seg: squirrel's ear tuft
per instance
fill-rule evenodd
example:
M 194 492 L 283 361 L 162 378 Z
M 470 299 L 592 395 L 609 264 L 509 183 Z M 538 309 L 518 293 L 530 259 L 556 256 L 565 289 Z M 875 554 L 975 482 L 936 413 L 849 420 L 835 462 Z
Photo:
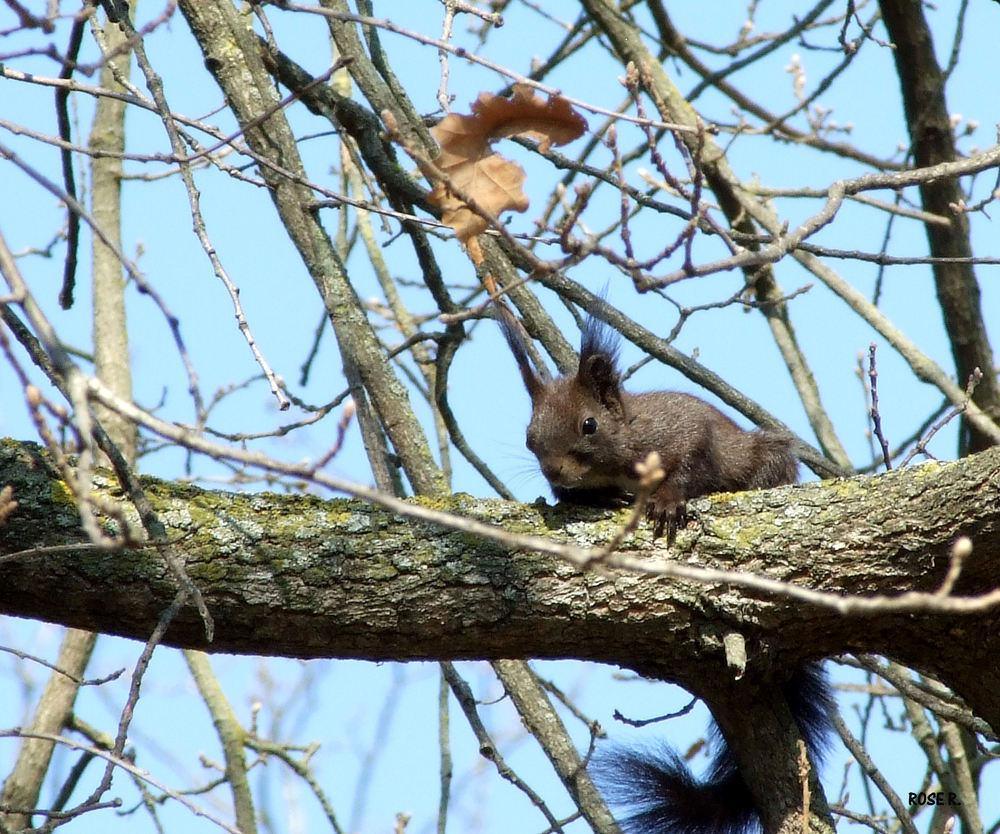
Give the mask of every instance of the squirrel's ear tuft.
M 597 353 L 582 357 L 576 378 L 578 384 L 613 414 L 623 417 L 624 411 L 620 379 L 613 357 L 605 353 Z
M 613 367 L 617 364 L 619 342 L 617 334 L 601 321 L 593 316 L 587 316 L 582 331 L 580 358 L 581 367 L 591 355 L 604 355 Z
M 580 363 L 576 378 L 579 385 L 613 414 L 624 415 L 620 376 L 617 370 L 618 339 L 616 334 L 599 320 L 590 315 L 585 322 L 582 332 Z

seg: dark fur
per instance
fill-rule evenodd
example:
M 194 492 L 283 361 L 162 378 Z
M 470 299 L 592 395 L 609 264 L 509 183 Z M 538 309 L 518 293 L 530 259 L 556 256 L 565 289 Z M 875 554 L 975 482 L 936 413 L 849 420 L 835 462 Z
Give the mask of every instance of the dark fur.
M 703 777 L 695 777 L 686 763 L 673 748 L 666 745 L 636 749 L 616 747 L 601 751 L 595 758 L 590 769 L 609 802 L 619 810 L 622 829 L 629 834 L 749 834 L 760 830 L 759 816 L 750 792 L 740 774 L 731 752 L 717 728 L 713 726 L 713 740 L 716 754 Z M 818 766 L 826 753 L 832 726 L 830 716 L 834 702 L 821 664 L 808 664 L 795 672 L 781 688 L 797 722 L 813 763 Z
M 767 488 L 796 481 L 798 467 L 787 437 L 763 430 L 745 431 L 716 408 L 694 396 L 673 392 L 630 393 L 623 390 L 617 367 L 617 342 L 613 333 L 591 317 L 584 326 L 577 374 L 552 380 L 532 366 L 519 324 L 502 315 L 500 320 L 532 401 L 532 415 L 527 431 L 527 445 L 537 459 L 558 500 L 574 503 L 613 506 L 629 503 L 640 483 L 634 467 L 654 451 L 660 455 L 665 477 L 652 496 L 648 510 L 658 535 L 666 526 L 671 534 L 684 519 L 686 500 L 715 492 Z

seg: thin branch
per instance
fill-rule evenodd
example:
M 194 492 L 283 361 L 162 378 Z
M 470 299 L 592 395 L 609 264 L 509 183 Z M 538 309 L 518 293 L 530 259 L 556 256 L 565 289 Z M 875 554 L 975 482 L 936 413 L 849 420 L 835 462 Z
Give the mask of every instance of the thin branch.
M 193 802 L 181 793 L 169 787 L 146 771 L 141 769 L 119 753 L 110 752 L 61 735 L 53 734 L 30 734 L 16 730 L 0 730 L 0 738 L 39 738 L 75 750 L 86 752 L 107 762 L 109 769 L 119 769 L 144 782 L 153 786 L 181 804 L 195 815 L 206 819 L 230 834 L 242 834 L 241 831 Z M 119 807 L 121 803 L 116 799 L 109 803 L 99 804 L 92 802 L 73 810 L 57 813 L 52 816 L 58 819 L 67 819 L 77 816 L 84 811 L 101 807 Z M 45 814 L 45 810 L 32 808 L 29 813 Z

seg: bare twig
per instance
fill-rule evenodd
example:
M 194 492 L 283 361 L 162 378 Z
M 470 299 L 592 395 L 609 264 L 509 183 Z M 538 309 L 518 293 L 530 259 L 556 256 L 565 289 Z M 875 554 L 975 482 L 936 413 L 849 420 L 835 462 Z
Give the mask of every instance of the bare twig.
M 883 461 L 887 471 L 893 469 L 890 456 L 889 445 L 882 431 L 881 418 L 878 405 L 877 376 L 876 365 L 876 343 L 871 343 L 869 347 L 869 369 L 868 374 L 870 382 L 871 403 L 870 416 L 872 420 L 874 434 L 879 442 L 882 451 Z

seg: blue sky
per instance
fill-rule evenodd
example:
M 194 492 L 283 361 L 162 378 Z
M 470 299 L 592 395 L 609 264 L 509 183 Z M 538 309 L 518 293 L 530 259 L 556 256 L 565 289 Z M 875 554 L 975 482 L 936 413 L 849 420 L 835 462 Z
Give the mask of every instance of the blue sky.
M 289 739 L 321 741 L 315 761 L 322 784 L 332 795 L 342 824 L 364 832 L 389 831 L 395 811 L 413 811 L 412 832 L 431 831 L 436 806 L 437 666 L 218 657 L 212 660 L 240 716 L 248 717 L 255 699 L 267 700 L 259 725 Z M 278 222 L 267 195 L 213 170 L 196 173 L 212 243 L 241 290 L 241 301 L 260 348 L 293 391 L 312 403 L 325 403 L 345 387 L 333 340 L 327 331 L 307 387 L 298 385 L 299 369 L 322 317 L 314 289 Z M 124 192 L 125 249 L 178 316 L 206 398 L 259 372 L 233 320 L 231 304 L 194 237 L 179 178 L 129 182 Z M 787 259 L 776 271 L 786 293 L 813 285 L 790 302 L 791 315 L 835 425 L 855 464 L 869 461 L 865 404 L 855 371 L 858 354 L 877 341 L 884 429 L 892 442 L 908 436 L 942 397 L 914 379 L 900 358 L 811 276 Z M 524 501 L 549 492 L 522 440 L 529 404 L 503 342 L 488 321 L 457 355 L 449 395 L 471 443 Z M 695 315 L 675 342 L 809 439 L 808 425 L 761 316 L 732 308 Z M 165 780 L 189 780 L 199 751 L 218 761 L 218 745 L 178 653 L 157 652 L 132 733 L 146 767 Z M 891 156 L 905 139 L 888 50 L 869 42 L 845 79 L 820 100 L 840 124 L 853 124 L 850 139 L 876 155 Z M 495 832 L 543 830 L 544 823 L 521 796 L 490 774 L 456 709 L 451 717 L 457 786 L 452 830 Z M 193 419 L 183 371 L 162 315 L 132 287 L 128 298 L 136 401 L 168 419 Z M 961 143 L 964 151 L 993 144 L 998 101 L 991 86 L 997 4 L 978 3 L 971 11 L 949 101 L 953 112 L 980 125 Z M 688 700 L 682 690 L 662 684 L 616 682 L 614 669 L 564 662 L 538 664 L 608 728 L 613 708 L 640 717 L 676 710 Z M 864 172 L 858 164 L 751 136 L 732 145 L 728 157 L 737 174 L 772 187 L 816 186 Z M 209 115 L 221 101 L 179 16 L 148 39 L 148 48 L 174 111 Z M 927 267 L 889 269 L 880 308 L 945 369 L 952 367 Z M 58 201 L 7 162 L 0 162 L 0 228 L 15 253 L 46 244 L 63 221 Z M 36 296 L 67 342 L 84 350 L 89 344 L 88 246 L 83 246 L 77 305 L 67 312 L 56 306 L 64 246 L 49 258 L 26 256 L 19 263 Z M 523 73 L 549 50 L 559 27 L 515 5 L 481 54 Z M 753 69 L 733 77 L 746 90 L 762 89 L 777 109 L 795 102 L 788 68 L 798 54 L 810 86 L 841 56 L 790 44 Z M 382 39 L 419 111 L 434 113 L 441 66 L 436 51 L 387 32 Z M 228 395 L 212 416 L 213 429 L 263 432 L 303 416 L 279 413 L 263 382 Z M 594 58 L 553 74 L 546 82 L 577 98 L 613 109 L 624 95 L 615 63 Z M 483 708 L 514 766 L 549 796 L 559 795 L 549 768 L 523 734 L 507 702 Z M 595 291 L 608 283 L 608 298 L 660 333 L 670 330 L 674 307 L 633 296 L 626 281 L 595 261 L 574 269 L 573 276 Z M 301 143 L 311 177 L 336 189 L 337 143 L 325 124 L 298 107 L 289 112 Z M 50 90 L 0 80 L 0 117 L 55 134 Z M 329 48 L 320 19 L 275 14 L 277 36 L 317 75 L 329 66 Z M 853 204 L 816 241 L 845 249 L 877 250 L 886 228 L 881 214 Z M 289 809 L 277 831 L 318 830 L 317 811 L 298 784 L 273 775 L 262 792 L 274 810 Z M 744 7 L 724 2 L 708 15 L 702 3 L 671 10 L 691 38 L 717 39 L 720 28 L 736 35 Z M 507 142 L 501 149 L 525 165 L 532 208 L 509 221 L 513 230 L 527 233 L 559 173 Z M 460 113 L 480 92 L 500 89 L 507 81 L 489 69 L 452 59 L 449 90 Z M 322 455 L 334 433 L 336 414 L 314 427 L 259 446 L 292 461 Z M 184 454 L 167 450 L 143 459 L 143 470 L 164 477 L 192 477 L 211 487 L 228 477 L 228 471 L 200 458 L 188 472 Z M 441 6 L 430 0 L 376 4 L 375 13 L 432 36 L 439 35 Z M 58 644 L 58 629 L 8 620 L 0 622 L 0 643 L 52 657 Z M 34 437 L 15 378 L 0 366 L 0 435 Z M 897 790 L 918 786 L 922 774 L 900 769 L 919 762 L 895 747 L 908 742 L 887 732 L 875 744 Z M 677 303 L 693 305 L 727 297 L 740 287 L 740 276 L 723 274 L 670 291 Z M 111 722 L 124 697 L 121 683 L 84 691 L 79 712 L 94 723 Z M 166 152 L 163 126 L 151 114 L 131 113 L 128 126 L 132 150 Z M 343 452 L 329 465 L 332 474 L 366 483 L 370 478 L 356 428 L 351 428 Z M 58 153 L 0 128 L 0 140 L 57 181 Z M 96 677 L 135 662 L 137 644 L 104 638 L 90 674 Z M 698 393 L 691 383 L 664 366 L 648 365 L 629 383 L 634 389 L 675 388 Z M 986 318 L 995 338 L 1000 315 L 1000 278 L 996 265 L 978 268 Z M 475 273 L 452 239 L 434 244 L 451 281 L 473 287 Z M 405 242 L 381 235 L 384 256 L 396 278 L 420 281 Z M 894 226 L 889 252 L 924 254 L 923 228 L 904 220 Z M 676 231 L 648 217 L 635 225 L 639 246 L 654 252 Z M 74 831 L 134 830 L 134 820 L 103 813 L 74 822 Z M 877 275 L 874 266 L 840 261 L 834 265 L 857 288 L 870 295 Z M 454 489 L 488 497 L 491 489 L 455 454 Z M 668 733 L 681 749 L 700 735 L 707 715 L 702 707 L 688 722 L 673 722 Z M 0 725 L 20 724 L 21 686 L 0 687 Z M 487 701 L 502 694 L 486 666 L 462 664 L 478 695 Z M 996 256 L 996 233 L 989 216 L 973 217 L 976 254 Z M 361 297 L 381 295 L 360 251 L 347 261 Z M 775 206 L 793 225 L 819 209 L 818 201 L 782 199 Z M 943 59 L 955 24 L 950 9 L 930 10 Z M 366 779 L 367 804 L 354 815 L 352 805 L 366 753 L 382 749 Z M 727 103 L 707 93 L 697 102 L 704 115 L 723 123 L 733 120 Z M 27 673 L 36 687 L 43 671 L 0 656 L 0 674 L 12 681 Z M 48 58 L 6 58 L 8 66 L 50 76 L 59 70 Z M 74 98 L 75 137 L 86 137 L 92 112 L 88 98 Z M 786 14 L 781 7 L 763 3 L 756 31 L 775 30 Z M 588 212 L 587 223 L 600 229 L 619 209 L 606 198 Z M 954 425 L 937 437 L 933 449 L 944 459 L 955 455 Z M 174 806 L 163 811 L 187 831 L 211 830 Z M 556 19 L 573 20 L 578 4 L 555 1 L 544 6 Z M 826 771 L 831 794 L 839 786 L 844 753 L 837 751 Z M 133 162 L 127 168 L 136 177 L 161 173 L 160 164 Z M 411 288 L 406 295 L 419 311 L 431 310 L 426 296 Z M 227 132 L 234 128 L 224 112 L 204 117 Z M 696 81 L 667 62 L 683 91 Z M 0 771 L 15 749 L 8 741 L 0 746 Z M 457 41 L 476 46 L 459 21 Z M 13 25 L 6 9 L 0 12 L 0 31 Z M 696 251 L 707 260 L 717 252 L 707 243 Z M 332 233 L 338 217 L 328 209 L 324 216 Z M 624 365 L 641 358 L 626 346 Z M 59 766 L 65 772 L 73 758 L 63 753 Z M 623 125 L 622 145 L 636 139 Z M 587 114 L 592 129 L 602 117 Z

